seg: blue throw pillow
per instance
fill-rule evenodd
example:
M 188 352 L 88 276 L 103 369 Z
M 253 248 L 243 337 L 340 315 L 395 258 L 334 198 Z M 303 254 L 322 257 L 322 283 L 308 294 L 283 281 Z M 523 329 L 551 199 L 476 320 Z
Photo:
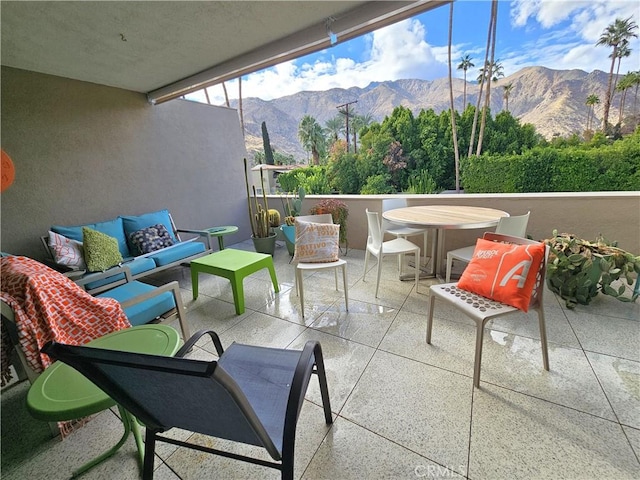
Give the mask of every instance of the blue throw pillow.
M 144 254 L 153 252 L 172 245 L 175 244 L 169 233 L 163 224 L 157 224 L 152 226 L 139 230 L 131 234 L 130 239 L 131 244 L 135 247 L 140 254 Z

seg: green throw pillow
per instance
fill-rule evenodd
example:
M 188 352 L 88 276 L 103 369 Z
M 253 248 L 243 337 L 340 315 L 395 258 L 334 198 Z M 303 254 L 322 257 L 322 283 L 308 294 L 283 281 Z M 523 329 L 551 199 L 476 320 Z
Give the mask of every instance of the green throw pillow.
M 88 271 L 104 271 L 111 267 L 121 263 L 123 259 L 118 247 L 118 242 L 115 238 L 88 227 L 82 227 L 83 237 L 83 243 L 85 260 Z

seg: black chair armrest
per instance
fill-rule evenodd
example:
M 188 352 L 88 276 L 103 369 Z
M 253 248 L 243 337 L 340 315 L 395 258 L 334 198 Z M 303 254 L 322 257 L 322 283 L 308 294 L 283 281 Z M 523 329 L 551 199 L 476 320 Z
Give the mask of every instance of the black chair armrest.
M 224 352 L 220 339 L 216 332 L 212 330 L 200 330 L 191 336 L 174 356 L 177 357 L 182 357 L 191 350 L 194 344 L 203 336 L 208 334 L 211 338 L 213 342 L 217 352 L 218 356 L 221 356 Z

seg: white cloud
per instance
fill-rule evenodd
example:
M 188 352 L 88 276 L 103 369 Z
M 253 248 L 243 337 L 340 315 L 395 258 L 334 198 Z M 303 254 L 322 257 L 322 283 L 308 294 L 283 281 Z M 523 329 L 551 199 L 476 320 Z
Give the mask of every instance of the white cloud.
M 242 82 L 242 97 L 257 97 L 267 100 L 303 91 L 320 91 L 335 88 L 364 87 L 370 83 L 405 78 L 435 79 L 447 76 L 447 45 L 446 30 L 434 39 L 423 23 L 416 19 L 408 19 L 366 35 L 356 41 L 323 51 L 320 55 L 282 63 L 275 67 L 245 76 Z M 625 18 L 632 16 L 640 24 L 638 0 L 611 1 L 607 0 L 513 0 L 510 5 L 511 24 L 499 24 L 497 57 L 504 67 L 504 73 L 508 76 L 527 66 L 544 66 L 554 69 L 610 70 L 609 51 L 604 47 L 596 47 L 595 44 L 605 27 L 618 17 Z M 453 75 L 462 79 L 464 73 L 455 69 L 461 56 L 471 54 L 477 69 L 484 59 L 485 48 L 483 39 L 473 43 L 466 32 L 454 31 L 454 41 L 460 42 L 452 46 Z M 632 56 L 623 60 L 620 71 L 637 70 L 640 63 L 640 40 L 636 39 L 631 42 Z M 213 104 L 224 104 L 223 88 L 219 85 L 208 89 Z M 236 79 L 226 84 L 231 99 L 238 98 L 238 83 Z M 188 96 L 205 102 L 203 91 Z M 522 45 L 522 37 L 533 38 Z M 484 38 L 486 34 L 481 34 L 475 38 Z M 468 79 L 475 76 L 468 72 Z
M 301 63 L 297 60 L 282 63 L 275 67 L 248 75 L 242 81 L 242 97 L 259 97 L 266 100 L 307 90 L 318 91 L 334 88 L 364 87 L 370 83 L 407 78 L 435 79 L 446 75 L 446 51 L 442 59 L 442 47 L 434 48 L 426 42 L 427 33 L 422 23 L 414 19 L 409 19 L 389 26 L 367 35 L 363 42 L 365 50 L 361 56 L 364 60 L 360 62 L 345 57 L 333 58 L 330 49 L 325 51 L 325 59 L 310 63 Z M 221 85 L 208 88 L 211 102 L 215 104 L 225 103 Z M 238 87 L 237 80 L 226 83 L 230 98 L 238 98 Z M 188 96 L 193 99 L 204 100 L 204 93 L 199 92 Z
M 508 60 L 509 67 L 505 66 L 505 73 L 510 74 L 525 66 L 542 65 L 556 69 L 581 69 L 587 71 L 600 70 L 608 72 L 610 67 L 609 53 L 605 47 L 596 47 L 596 43 L 605 28 L 615 19 L 633 17 L 637 22 L 640 11 L 637 0 L 616 1 L 602 0 L 583 1 L 571 0 L 515 0 L 511 5 L 510 13 L 512 24 L 515 28 L 526 27 L 530 33 L 541 26 L 542 30 L 535 42 L 526 44 Z M 622 62 L 621 72 L 637 69 L 640 62 L 639 48 L 640 42 L 636 39 L 631 42 L 632 56 Z

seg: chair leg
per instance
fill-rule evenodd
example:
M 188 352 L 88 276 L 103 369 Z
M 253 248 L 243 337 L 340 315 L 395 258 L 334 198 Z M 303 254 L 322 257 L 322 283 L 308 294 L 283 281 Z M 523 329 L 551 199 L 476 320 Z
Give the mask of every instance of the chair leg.
M 366 275 L 368 263 L 369 255 L 369 251 L 367 248 L 365 251 L 364 267 L 363 280 L 364 283 Z
M 180 293 L 179 286 L 175 284 L 172 288 L 173 295 L 179 322 L 184 341 L 186 342 L 191 336 L 182 300 L 182 297 Z
M 335 288 L 337 292 L 339 290 L 338 285 L 338 281 L 337 268 L 333 268 L 334 272 Z
M 378 260 L 377 273 L 377 278 L 376 287 L 375 298 L 378 298 L 378 293 L 381 276 L 382 264 L 383 254 L 382 256 L 382 252 L 377 259 Z
M 476 321 L 477 330 L 476 335 L 476 344 L 474 366 L 474 371 L 473 380 L 475 388 L 479 388 L 481 362 L 483 342 L 484 326 L 484 321 Z
M 347 279 L 346 264 L 343 264 L 342 266 L 343 282 L 345 298 L 345 306 L 347 313 L 348 311 L 348 286 Z
M 415 259 L 415 285 L 416 293 L 418 293 L 418 287 L 420 271 L 420 249 L 416 249 L 418 250 L 414 253 Z
M 431 290 L 430 294 L 430 298 L 429 311 L 427 319 L 426 342 L 427 344 L 431 344 L 431 340 L 433 320 L 433 315 L 435 304 L 436 297 Z
M 446 272 L 446 276 L 445 280 L 447 284 L 448 282 L 449 284 L 451 275 L 453 258 L 451 254 L 448 253 L 447 256 Z
M 298 291 L 300 299 L 302 316 L 304 319 L 304 296 L 303 277 L 302 272 L 300 269 L 296 269 L 296 280 L 298 288 Z
M 281 480 L 294 480 L 294 459 L 288 456 L 282 458 L 281 473 Z
M 423 243 L 423 247 L 424 263 L 425 267 L 426 267 L 427 261 L 427 252 L 428 234 L 428 230 L 425 230 L 424 234 L 423 235 L 424 239 Z
M 143 480 L 152 480 L 154 473 L 154 467 L 155 445 L 156 441 L 155 434 L 151 429 L 147 429 L 145 437 L 145 452 L 143 470 L 142 476 Z
M 545 321 L 544 312 L 540 306 L 537 312 L 538 313 L 540 333 L 541 341 L 541 345 L 543 360 L 543 365 L 545 370 L 549 371 L 549 365 L 548 350 L 546 330 L 546 326 Z
M 315 374 L 317 373 L 325 418 L 326 423 L 329 424 L 333 423 L 331 411 L 330 401 L 325 370 L 322 351 L 320 344 L 318 342 L 314 348 L 314 358 L 316 366 Z

